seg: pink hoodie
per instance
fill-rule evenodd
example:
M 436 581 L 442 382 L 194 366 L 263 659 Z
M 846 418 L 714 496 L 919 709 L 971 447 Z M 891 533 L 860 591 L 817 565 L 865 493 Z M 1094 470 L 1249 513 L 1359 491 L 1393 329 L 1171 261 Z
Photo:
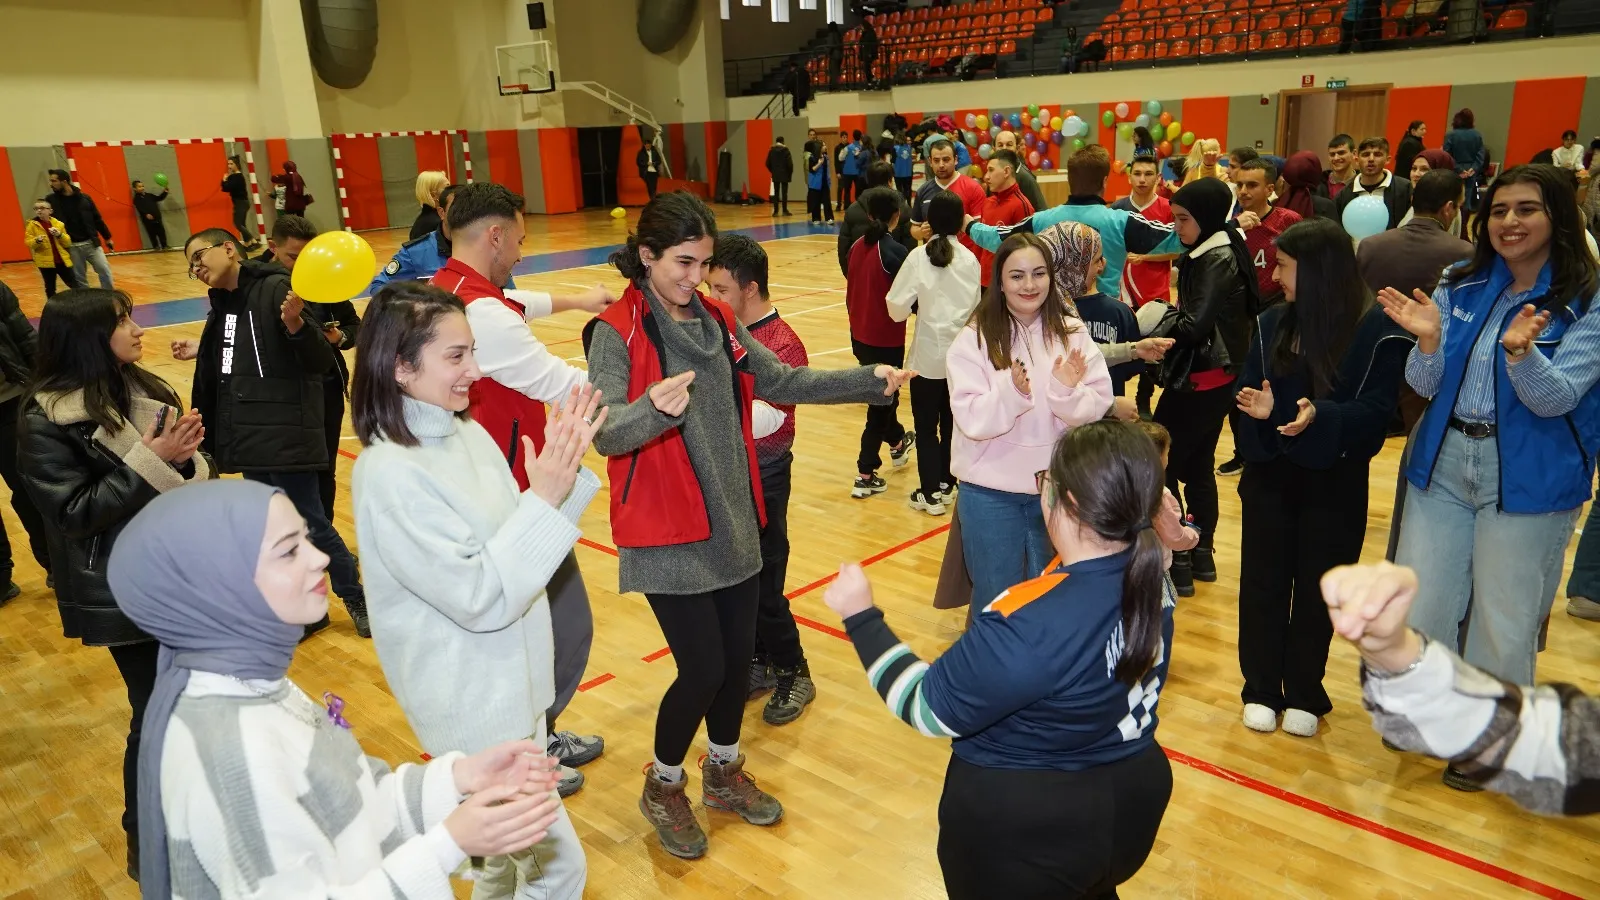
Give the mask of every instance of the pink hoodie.
M 1103 355 L 1082 322 L 1074 321 L 1068 349 L 1046 346 L 1039 319 L 1014 335 L 1013 358 L 1021 358 L 1031 380 L 1031 397 L 1018 392 L 1008 370 L 995 371 L 973 325 L 963 328 L 950 348 L 947 359 L 950 402 L 957 431 L 952 440 L 951 470 L 961 481 L 1012 493 L 1037 494 L 1035 473 L 1047 468 L 1055 440 L 1069 428 L 1102 419 L 1113 404 L 1112 384 Z M 1067 387 L 1052 375 L 1054 363 L 1072 350 L 1080 350 L 1089 366 L 1078 387 Z

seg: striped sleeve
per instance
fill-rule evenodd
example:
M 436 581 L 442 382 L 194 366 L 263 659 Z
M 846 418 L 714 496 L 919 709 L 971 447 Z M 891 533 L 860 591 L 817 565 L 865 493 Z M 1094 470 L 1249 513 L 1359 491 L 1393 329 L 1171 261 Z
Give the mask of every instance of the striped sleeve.
M 924 735 L 931 737 L 954 738 L 962 736 L 942 721 L 929 704 L 924 691 L 924 680 L 930 670 L 930 665 L 917 657 L 904 642 L 899 640 L 887 624 L 880 609 L 872 607 L 845 620 L 847 631 L 867 672 L 869 681 L 892 713 Z

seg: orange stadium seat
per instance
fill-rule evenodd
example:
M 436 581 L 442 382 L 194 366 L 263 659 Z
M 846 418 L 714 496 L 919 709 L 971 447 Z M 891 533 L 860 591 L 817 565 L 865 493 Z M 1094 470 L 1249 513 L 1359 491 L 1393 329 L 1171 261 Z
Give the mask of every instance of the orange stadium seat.
M 1017 48 L 1014 40 L 1007 39 L 999 44 L 999 54 L 1006 55 L 1014 54 Z
M 1237 36 L 1229 35 L 1222 38 L 1217 44 L 1216 51 L 1221 54 L 1229 54 L 1237 52 L 1239 46 Z
M 1164 59 L 1168 57 L 1169 53 L 1169 45 L 1164 41 L 1158 41 L 1152 47 L 1151 56 L 1155 59 Z
M 1130 61 L 1138 61 L 1146 58 L 1146 52 L 1144 44 L 1134 44 L 1128 48 L 1126 55 L 1126 59 Z
M 1324 28 L 1318 33 L 1316 43 L 1319 46 L 1338 44 L 1341 38 L 1341 31 L 1339 27 L 1334 26 Z
M 1108 54 L 1109 59 L 1113 62 L 1122 61 L 1125 57 L 1125 50 L 1122 44 L 1113 45 Z
M 1192 54 L 1193 50 L 1191 42 L 1188 39 L 1174 41 L 1171 48 L 1173 57 L 1186 57 Z
M 1209 55 L 1213 53 L 1215 49 L 1215 41 L 1209 37 L 1202 37 L 1198 43 L 1198 52 L 1202 55 Z
M 1325 8 L 1320 8 L 1313 11 L 1307 20 L 1307 24 L 1313 27 L 1328 25 L 1333 22 L 1333 13 L 1331 9 Z
M 1037 21 L 1042 22 L 1047 22 L 1053 20 L 1053 8 L 1047 6 L 1041 8 L 1038 10 Z
M 1527 24 L 1527 10 L 1522 7 L 1514 7 L 1505 10 L 1496 17 L 1493 26 L 1493 30 L 1508 30 L 1525 28 Z

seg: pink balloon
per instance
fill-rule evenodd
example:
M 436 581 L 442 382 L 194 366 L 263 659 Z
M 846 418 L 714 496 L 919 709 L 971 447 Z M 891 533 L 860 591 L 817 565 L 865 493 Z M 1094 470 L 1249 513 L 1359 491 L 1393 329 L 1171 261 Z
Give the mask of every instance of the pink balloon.
M 1028 156 L 1028 162 L 1030 166 L 1036 168 L 1039 166 L 1041 158 L 1038 151 L 1031 151 Z

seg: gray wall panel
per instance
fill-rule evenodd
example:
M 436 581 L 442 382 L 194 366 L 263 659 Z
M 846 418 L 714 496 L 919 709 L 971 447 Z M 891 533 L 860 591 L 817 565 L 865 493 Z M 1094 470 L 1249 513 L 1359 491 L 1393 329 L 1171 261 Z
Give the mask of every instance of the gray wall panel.
M 298 171 L 305 183 L 305 188 L 316 200 L 306 209 L 306 217 L 321 231 L 339 230 L 344 227 L 340 212 L 341 207 L 333 173 L 333 164 L 330 144 L 325 138 L 291 138 L 286 141 L 289 158 L 297 164 Z
M 682 162 L 681 170 L 675 163 L 673 170 L 674 175 L 679 179 L 706 182 L 709 170 L 707 163 L 707 151 L 703 123 L 684 123 L 684 136 L 685 158 Z
M 1229 147 L 1253 146 L 1262 154 L 1275 153 L 1277 121 L 1277 98 L 1270 95 L 1268 105 L 1261 104 L 1259 95 L 1230 96 L 1227 131 Z
M 408 228 L 417 217 L 419 208 L 415 195 L 415 183 L 419 168 L 416 152 L 415 138 L 409 135 L 401 137 L 377 137 L 376 141 L 380 163 L 389 227 Z
M 1503 167 L 1506 161 L 1504 157 L 1516 83 L 1508 81 L 1497 83 L 1475 84 L 1457 84 L 1452 87 L 1449 107 L 1451 115 L 1465 106 L 1473 110 L 1477 128 L 1483 135 L 1491 162 Z
M 535 130 L 519 130 L 517 134 L 520 160 L 522 166 L 523 192 L 529 212 L 542 214 L 546 210 L 542 173 L 542 166 L 539 145 L 539 132 Z
M 1581 106 L 1578 124 L 1574 126 L 1578 132 L 1580 143 L 1586 145 L 1600 135 L 1600 77 L 1589 77 L 1586 82 L 1583 101 Z
M 62 147 L 6 147 L 23 216 L 32 216 L 31 202 L 50 194 L 47 171 L 51 168 L 66 168 L 66 159 Z
M 156 173 L 164 173 L 168 176 L 170 195 L 161 203 L 162 223 L 166 229 L 169 246 L 180 247 L 191 231 L 186 210 L 187 206 L 178 168 L 176 149 L 173 145 L 137 145 L 122 148 L 130 180 L 142 180 L 147 193 L 159 195 L 163 189 L 152 180 Z M 145 224 L 141 216 L 139 238 L 144 249 L 152 249 L 152 244 L 144 228 Z M 120 249 L 136 249 L 130 246 Z
M 764 171 L 760 172 L 758 179 L 749 171 L 746 122 L 729 122 L 728 136 L 724 146 L 729 152 L 731 157 L 730 178 L 729 183 L 731 191 L 738 193 L 743 184 L 750 192 L 766 199 L 770 180 Z
M 468 141 L 471 152 L 473 167 L 472 176 L 474 181 L 493 181 L 497 179 L 490 166 L 488 146 L 485 134 L 479 131 L 468 131 Z M 462 180 L 463 175 L 458 175 L 458 180 Z M 459 149 L 459 140 L 455 144 Z

